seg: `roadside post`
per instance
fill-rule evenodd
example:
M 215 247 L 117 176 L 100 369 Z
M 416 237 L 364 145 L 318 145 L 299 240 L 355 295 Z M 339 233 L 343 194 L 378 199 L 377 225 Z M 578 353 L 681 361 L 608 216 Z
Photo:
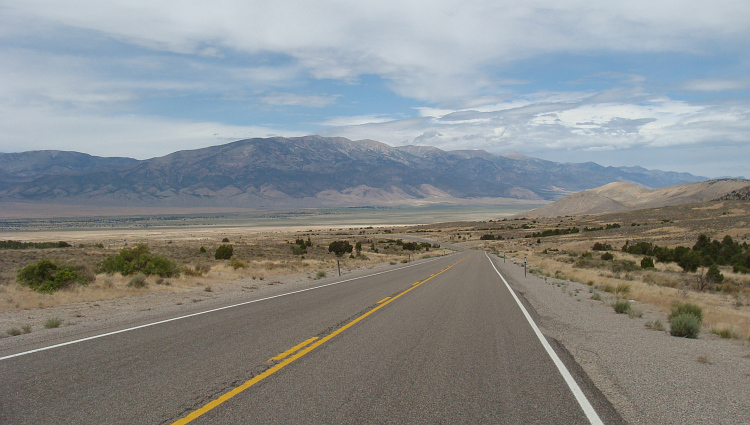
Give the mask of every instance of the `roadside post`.
M 528 276 L 527 275 L 527 259 L 528 258 L 524 257 L 524 277 Z
M 341 276 L 340 262 L 341 261 L 337 259 L 338 275 Z

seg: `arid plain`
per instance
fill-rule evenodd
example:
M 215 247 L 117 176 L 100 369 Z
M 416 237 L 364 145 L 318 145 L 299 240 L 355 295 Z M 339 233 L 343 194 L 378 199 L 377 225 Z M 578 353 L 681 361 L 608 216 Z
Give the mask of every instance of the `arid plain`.
M 750 204 L 746 201 L 716 201 L 612 214 L 542 218 L 523 218 L 523 208 L 494 209 L 458 208 L 298 212 L 247 217 L 233 215 L 152 217 L 145 219 L 104 217 L 93 222 L 78 218 L 6 222 L 20 227 L 0 234 L 0 240 L 65 241 L 73 245 L 66 248 L 3 250 L 0 292 L 0 322 L 3 345 L 33 348 L 61 338 L 81 337 L 172 316 L 186 314 L 404 266 L 404 262 L 450 254 L 463 249 L 481 249 L 506 259 L 518 293 L 535 309 L 544 334 L 572 356 L 628 423 L 743 423 L 750 372 L 750 275 L 733 272 L 731 266 L 722 266 L 723 283 L 698 287 L 706 268 L 686 273 L 674 263 L 656 263 L 652 270 L 637 266 L 642 257 L 620 251 L 625 243 L 649 242 L 663 247 L 693 246 L 701 233 L 719 241 L 727 235 L 740 243 L 750 240 Z M 103 259 L 142 242 L 155 254 L 170 258 L 184 270 L 177 278 L 147 277 L 145 288 L 127 286 L 132 277 L 96 272 Z M 52 294 L 39 294 L 14 282 L 17 269 L 42 258 L 75 265 L 95 280 L 85 286 L 74 285 Z M 703 329 L 696 340 L 670 337 L 667 315 L 674 301 L 695 303 L 704 309 Z M 338 258 L 327 251 L 331 241 L 361 242 L 361 250 Z M 214 251 L 224 243 L 234 246 L 234 260 L 215 260 Z M 411 241 L 429 243 L 431 250 L 406 251 L 402 245 Z M 628 299 L 632 307 L 624 314 L 614 313 L 613 304 Z M 543 236 L 539 233 L 575 228 L 581 229 L 576 233 Z M 301 256 L 292 249 L 309 238 L 310 245 Z M 606 251 L 593 251 L 595 242 L 611 248 Z M 529 279 L 523 277 L 524 258 Z M 600 259 L 606 253 L 613 255 L 611 260 Z M 53 318 L 57 328 L 46 326 Z M 338 278 L 338 259 L 343 277 Z

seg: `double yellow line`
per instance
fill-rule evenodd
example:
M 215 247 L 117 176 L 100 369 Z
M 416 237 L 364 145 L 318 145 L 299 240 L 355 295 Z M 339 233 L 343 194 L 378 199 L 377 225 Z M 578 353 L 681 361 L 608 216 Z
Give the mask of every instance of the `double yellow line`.
M 279 362 L 263 372 L 235 388 L 187 415 L 183 418 L 176 421 L 171 425 L 179 425 L 186 424 L 201 416 L 280 370 L 333 338 L 367 317 L 415 288 L 439 275 L 443 273 L 462 261 L 468 257 L 464 257 L 441 271 L 421 281 L 415 283 L 407 289 L 392 297 L 388 297 L 378 302 L 376 307 L 359 316 L 322 338 L 314 337 L 307 340 L 290 349 L 283 352 L 269 360 L 270 362 L 279 361 Z

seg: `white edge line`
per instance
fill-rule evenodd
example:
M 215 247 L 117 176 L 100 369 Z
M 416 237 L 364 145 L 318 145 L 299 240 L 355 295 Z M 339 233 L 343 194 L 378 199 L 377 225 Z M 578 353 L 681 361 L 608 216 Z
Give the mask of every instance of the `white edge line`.
M 313 287 L 280 294 L 240 303 L 221 307 L 177 317 L 128 328 L 97 335 L 39 348 L 6 356 L 0 357 L 0 361 L 48 350 L 100 338 L 126 332 L 179 320 L 218 311 L 250 304 L 294 294 L 308 291 L 374 276 L 392 272 L 419 265 L 432 262 L 446 257 L 439 257 L 426 261 L 367 275 L 343 280 Z
M 589 421 L 593 425 L 603 425 L 602 421 L 572 376 L 548 342 L 530 315 L 506 280 L 498 270 L 494 263 L 486 252 L 484 252 L 496 272 L 500 277 L 518 305 L 548 354 L 563 377 Z

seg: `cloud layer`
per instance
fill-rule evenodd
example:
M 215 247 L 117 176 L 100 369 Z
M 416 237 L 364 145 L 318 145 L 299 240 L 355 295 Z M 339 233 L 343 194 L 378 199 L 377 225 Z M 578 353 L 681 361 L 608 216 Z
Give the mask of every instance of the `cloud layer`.
M 498 152 L 516 150 L 541 156 L 608 161 L 607 152 L 622 151 L 621 160 L 634 161 L 660 149 L 691 149 L 705 152 L 732 149 L 748 154 L 750 70 L 750 3 L 743 0 L 695 1 L 691 0 L 610 2 L 537 0 L 533 1 L 274 1 L 175 1 L 5 0 L 0 9 L 0 151 L 52 148 L 145 157 L 241 137 L 319 133 L 380 140 L 392 144 L 429 144 L 448 149 L 477 148 Z M 745 165 L 729 162 L 706 165 L 703 172 L 712 175 L 748 173 Z M 668 162 L 672 168 L 686 170 L 695 164 Z

